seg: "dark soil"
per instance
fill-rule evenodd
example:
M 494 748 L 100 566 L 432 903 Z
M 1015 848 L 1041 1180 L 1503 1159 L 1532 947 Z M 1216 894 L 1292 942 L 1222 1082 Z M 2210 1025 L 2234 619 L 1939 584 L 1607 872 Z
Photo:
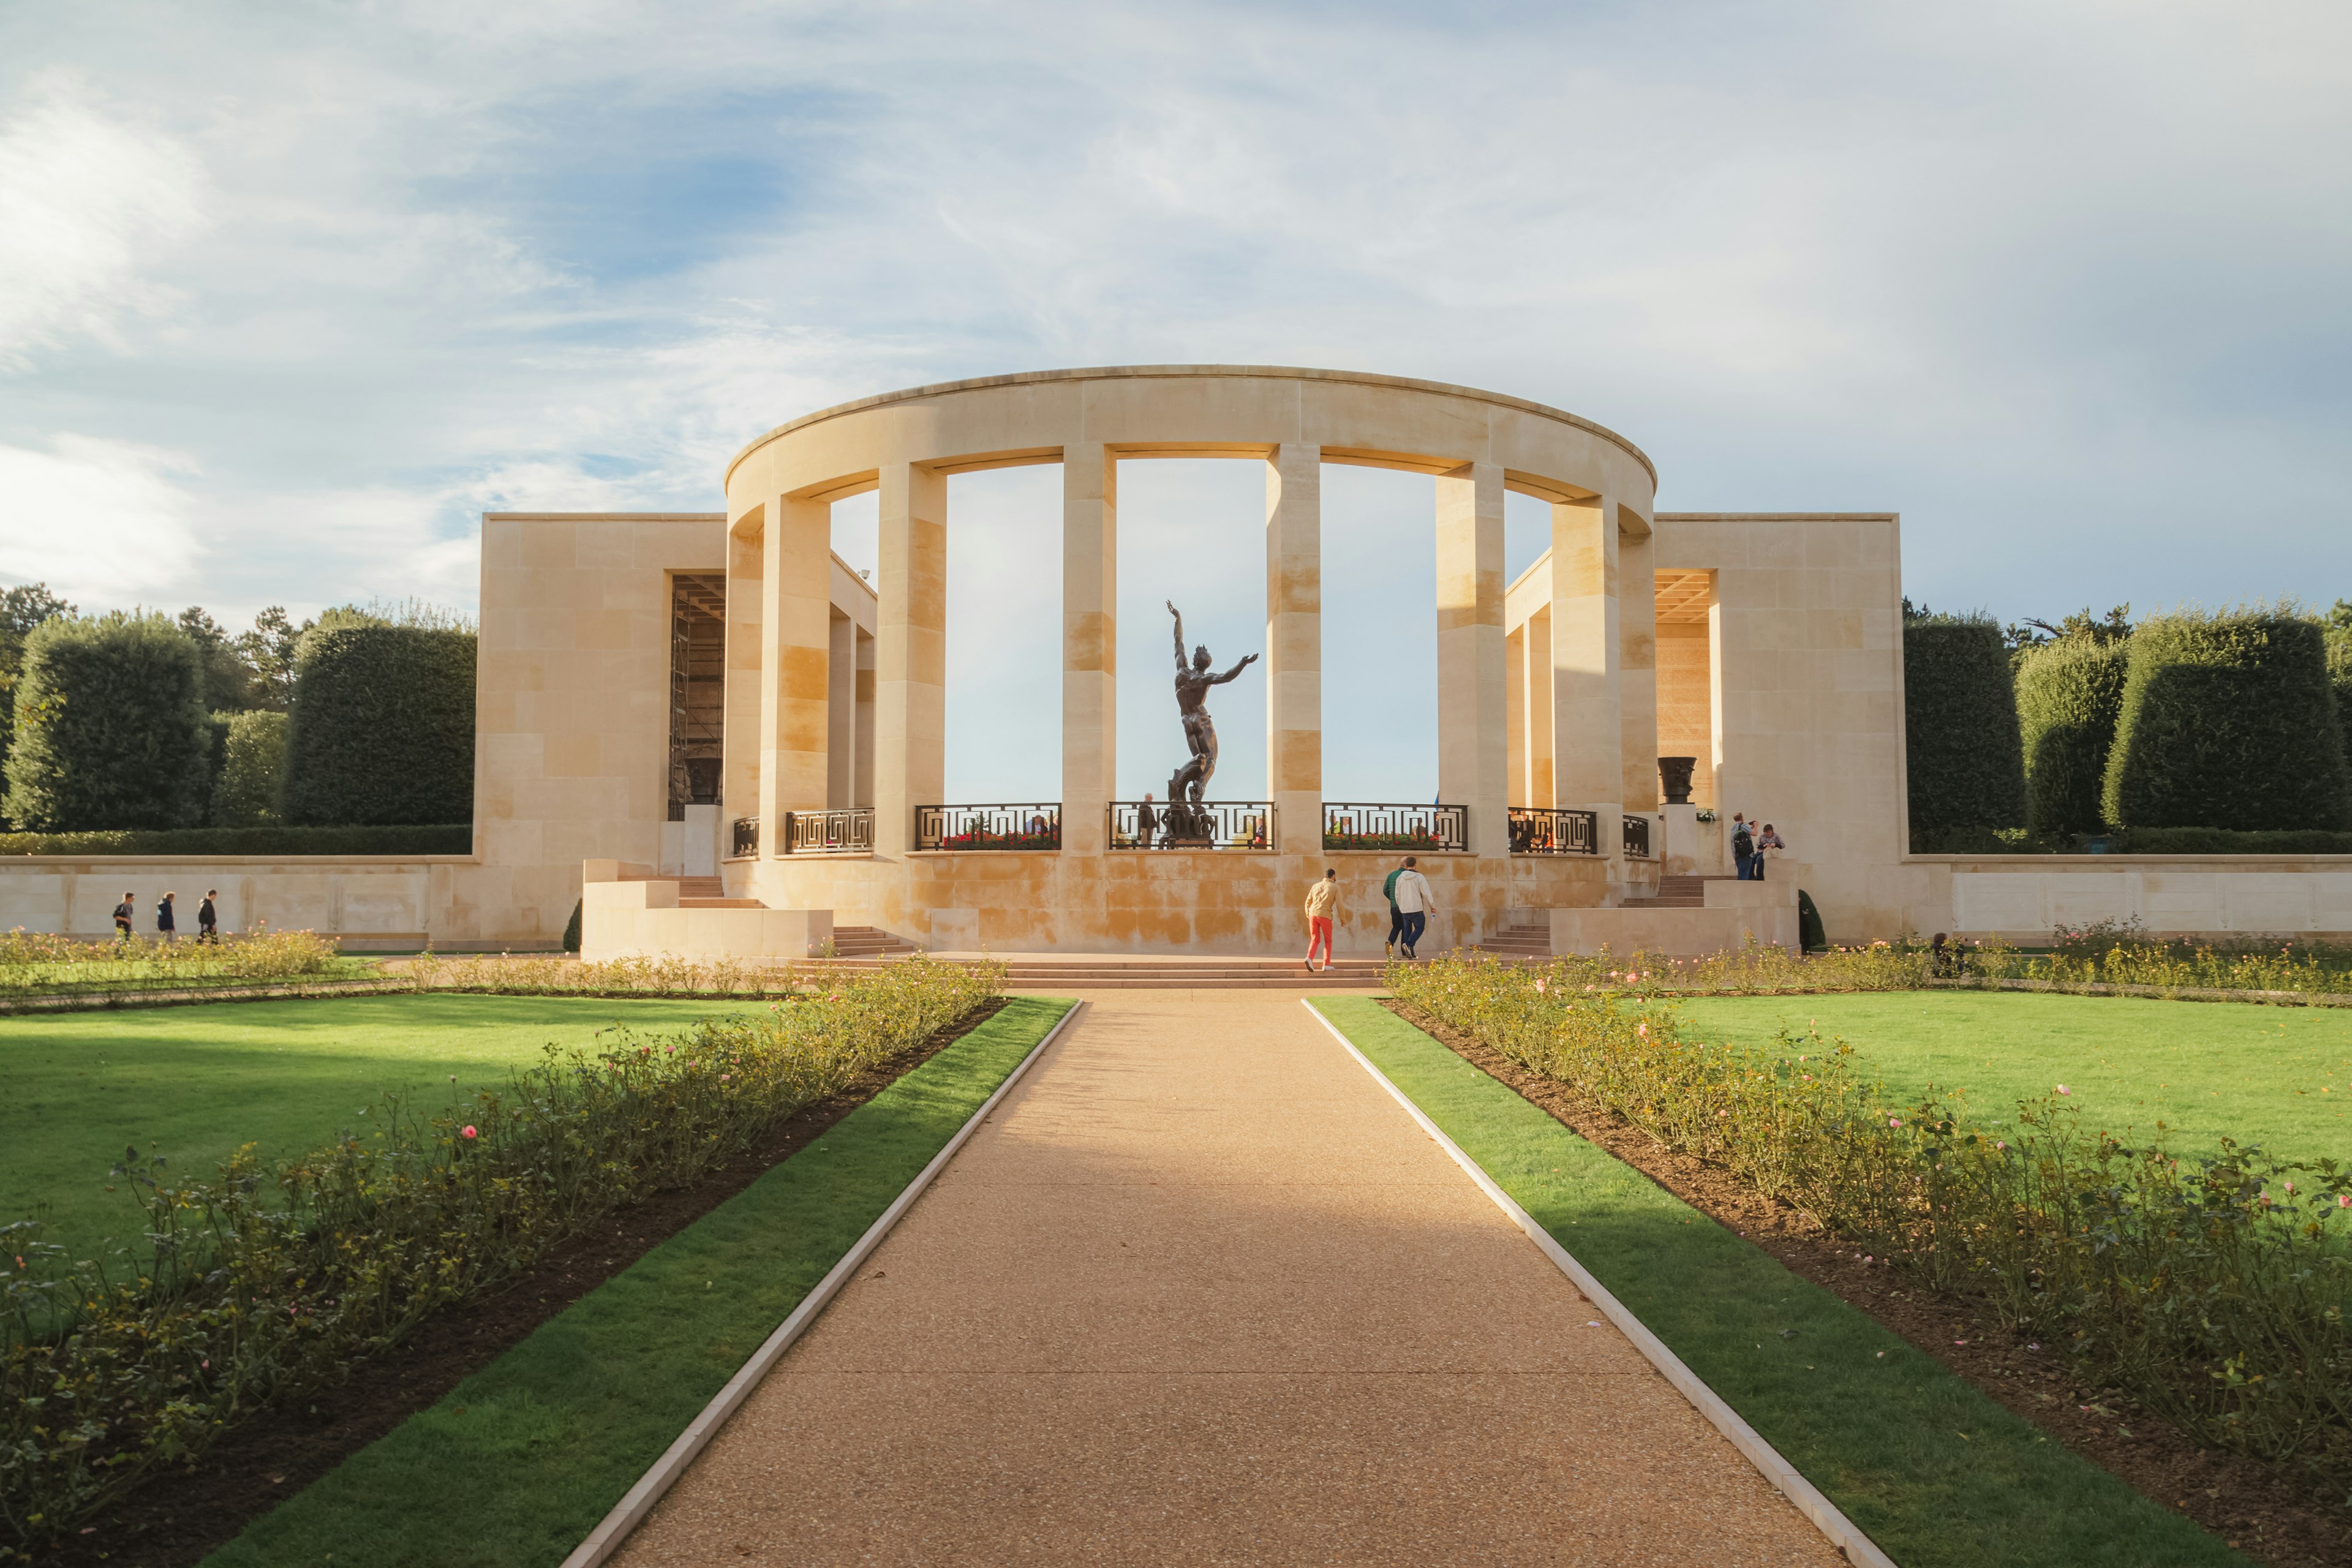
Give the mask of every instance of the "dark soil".
M 2352 1563 L 2352 1511 L 2313 1496 L 2308 1486 L 2261 1460 L 2209 1451 L 2126 1394 L 2084 1382 L 2067 1358 L 1986 1322 L 1965 1302 L 1920 1288 L 1882 1263 L 1870 1264 L 1796 1208 L 1759 1194 L 1717 1166 L 1673 1150 L 1642 1131 L 1405 1003 L 1386 999 L 1381 1004 L 1680 1199 L 1758 1244 L 1786 1267 L 1866 1313 L 2045 1433 L 2116 1475 L 2161 1506 L 2185 1515 L 2236 1549 L 2274 1568 L 2326 1568 Z
M 266 1410 L 234 1430 L 192 1468 L 159 1473 L 92 1521 L 81 1533 L 35 1561 L 65 1568 L 103 1563 L 112 1568 L 177 1568 L 194 1563 L 285 1500 L 444 1394 L 647 1251 L 708 1213 L 1006 1004 L 994 997 L 906 1053 L 877 1067 L 838 1094 L 803 1109 L 775 1125 L 758 1144 L 689 1186 L 661 1191 L 559 1247 L 539 1265 L 488 1295 L 455 1305 L 428 1319 L 399 1344 L 361 1364 L 342 1386 L 311 1395 L 301 1409 Z

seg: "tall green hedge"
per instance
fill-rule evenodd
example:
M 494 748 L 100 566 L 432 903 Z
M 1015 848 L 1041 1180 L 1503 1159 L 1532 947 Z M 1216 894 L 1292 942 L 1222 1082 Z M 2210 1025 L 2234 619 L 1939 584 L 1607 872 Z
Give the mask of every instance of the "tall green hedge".
M 306 635 L 298 652 L 283 793 L 284 819 L 292 824 L 385 825 L 445 823 L 472 818 L 477 637 L 466 631 L 362 623 L 323 628 Z
M 2098 642 L 2086 637 L 2068 637 L 2027 649 L 2018 663 L 2015 688 L 2028 783 L 2028 826 L 2037 837 L 2097 832 L 2103 825 L 2102 795 L 2126 675 L 2128 646 L 2125 641 Z
M 2323 628 L 2313 619 L 2287 613 L 2254 610 L 2220 614 L 2181 613 L 2143 622 L 2133 635 L 2122 707 L 2105 782 L 2102 807 L 2108 821 L 2128 827 L 2224 827 L 2252 830 L 2352 828 L 2352 769 L 2329 681 Z
M 1905 626 L 1905 685 L 1910 825 L 1915 837 L 1958 828 L 2020 827 L 2026 819 L 2026 790 L 2020 727 L 2010 660 L 2000 626 L 1988 618 L 1937 616 L 1910 620 Z
M 257 827 L 202 827 L 160 830 L 0 834 L 0 856 L 135 856 L 160 858 L 229 856 L 349 858 L 369 856 L 466 855 L 471 853 L 471 824 L 457 824 L 395 826 Z
M 204 705 L 204 676 L 197 648 L 183 630 L 163 616 L 115 612 L 95 617 L 60 616 L 42 623 L 27 637 L 15 695 L 15 731 L 5 767 L 7 816 L 19 828 L 45 831 L 109 828 L 163 828 L 196 826 L 204 822 L 211 780 L 211 727 Z

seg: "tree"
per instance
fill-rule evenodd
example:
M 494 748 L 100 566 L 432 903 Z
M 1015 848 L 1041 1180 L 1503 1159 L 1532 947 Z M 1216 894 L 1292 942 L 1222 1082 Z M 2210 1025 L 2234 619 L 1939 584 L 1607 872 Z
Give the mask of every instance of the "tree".
M 203 704 L 204 678 L 197 647 L 180 627 L 163 616 L 114 613 L 94 617 L 55 616 L 37 626 L 26 640 L 21 674 L 16 688 L 16 738 L 6 763 L 6 815 L 21 828 L 37 831 L 173 827 L 202 825 L 209 790 L 210 724 Z
M 212 797 L 211 822 L 215 826 L 237 827 L 263 826 L 278 820 L 287 745 L 288 716 L 281 712 L 257 710 L 227 716 L 223 762 Z
M 244 658 L 240 638 L 233 638 L 200 606 L 190 606 L 180 613 L 176 622 L 197 647 L 205 677 L 207 706 L 215 710 L 242 711 L 255 705 L 252 700 L 255 673 Z
M 294 687 L 296 658 L 301 637 L 315 624 L 308 621 L 296 627 L 282 605 L 269 605 L 257 616 L 252 628 L 236 640 L 240 658 L 253 673 L 256 707 L 285 711 L 290 704 Z
M 2015 686 L 2029 787 L 2028 826 L 2038 838 L 2095 832 L 2104 825 L 2102 801 L 2105 773 L 2121 706 L 2128 659 L 2127 644 L 2077 628 L 2023 649 L 2018 662 Z
M 2352 746 L 2352 600 L 2337 599 L 2326 616 L 2327 665 L 2341 727 L 2347 737 L 2347 746 Z
M 2319 620 L 2287 608 L 2257 608 L 2222 613 L 2184 612 L 2145 621 L 2133 635 L 2122 705 L 2102 796 L 2106 820 L 2126 827 L 2212 827 L 2252 830 L 2352 828 L 2352 768 L 2329 679 L 2326 630 Z
M 2000 627 L 1988 616 L 1918 616 L 1905 625 L 1904 642 L 1908 794 L 1914 848 L 1927 847 L 1954 830 L 2022 827 L 2026 819 L 2026 794 L 2021 733 L 2009 660 Z

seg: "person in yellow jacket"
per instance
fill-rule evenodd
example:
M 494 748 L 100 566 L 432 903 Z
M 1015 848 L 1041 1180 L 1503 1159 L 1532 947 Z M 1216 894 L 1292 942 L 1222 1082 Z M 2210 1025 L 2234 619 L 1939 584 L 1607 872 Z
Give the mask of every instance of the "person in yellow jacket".
M 1305 900 L 1304 910 L 1309 931 L 1309 947 L 1305 964 L 1310 973 L 1316 972 L 1316 954 L 1319 944 L 1325 968 L 1328 968 L 1333 957 L 1333 918 L 1338 898 L 1337 869 L 1327 869 L 1325 878 L 1310 885 Z

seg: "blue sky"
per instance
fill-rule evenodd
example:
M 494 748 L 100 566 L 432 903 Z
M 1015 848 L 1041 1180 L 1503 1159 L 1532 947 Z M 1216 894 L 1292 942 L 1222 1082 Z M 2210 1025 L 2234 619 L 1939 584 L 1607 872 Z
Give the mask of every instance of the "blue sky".
M 898 385 L 1022 368 L 1151 360 L 1352 366 L 1489 386 L 1571 408 L 1628 434 L 1658 461 L 1664 508 L 1899 510 L 1913 597 L 2015 617 L 2111 605 L 2351 595 L 2352 14 L 2340 5 L 1451 6 L 409 4 L 185 5 L 0 6 L 0 581 L 47 579 L 86 605 L 203 603 L 227 617 L 383 594 L 471 604 L 483 509 L 717 508 L 723 461 L 747 437 L 807 408 Z M 1328 469 L 1332 794 L 1418 799 L 1433 788 L 1425 480 Z M 1051 702 L 1001 700 L 1051 689 L 1053 594 L 1050 473 L 957 479 L 950 789 L 970 799 L 1053 793 Z M 1161 598 L 1176 586 L 1223 658 L 1255 647 L 1257 476 L 1236 465 L 1159 464 L 1122 484 L 1128 616 L 1122 668 L 1123 789 L 1165 781 Z M 1222 795 L 1257 793 L 1264 699 L 1244 681 L 1223 693 Z

